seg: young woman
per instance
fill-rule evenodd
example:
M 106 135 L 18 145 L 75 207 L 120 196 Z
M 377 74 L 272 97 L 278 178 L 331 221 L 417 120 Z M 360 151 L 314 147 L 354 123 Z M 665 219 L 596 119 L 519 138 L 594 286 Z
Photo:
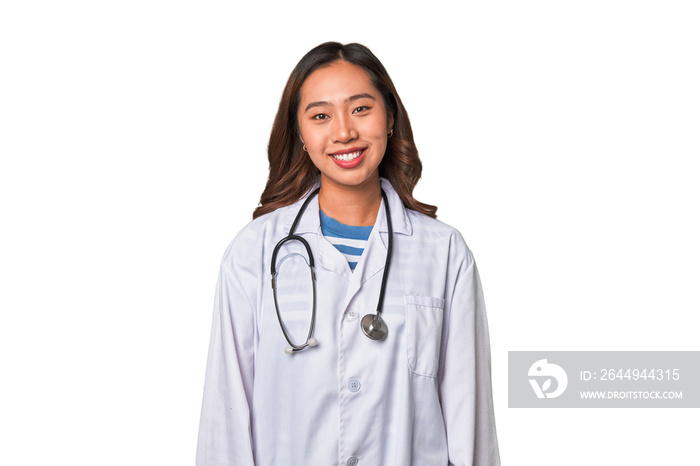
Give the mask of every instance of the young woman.
M 435 219 L 436 207 L 418 202 L 411 194 L 422 172 L 407 113 L 384 67 L 364 45 L 328 42 L 313 49 L 302 58 L 288 80 L 272 130 L 268 151 L 270 175 L 253 220 L 233 241 L 223 257 L 217 289 L 197 453 L 198 466 L 228 465 L 287 466 L 311 465 L 499 465 L 492 401 L 488 331 L 480 282 L 472 254 L 457 231 Z

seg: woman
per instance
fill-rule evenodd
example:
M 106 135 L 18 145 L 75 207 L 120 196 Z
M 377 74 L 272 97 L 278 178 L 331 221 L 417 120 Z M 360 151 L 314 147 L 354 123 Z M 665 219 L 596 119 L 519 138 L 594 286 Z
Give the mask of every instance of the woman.
M 499 461 L 492 402 L 488 332 L 480 283 L 472 255 L 458 232 L 434 219 L 436 208 L 416 201 L 411 193 L 422 172 L 408 117 L 385 68 L 365 46 L 329 42 L 312 49 L 296 66 L 287 83 L 273 127 L 268 152 L 271 173 L 252 222 L 234 239 L 223 258 L 216 296 L 196 464 L 207 465 L 497 465 Z

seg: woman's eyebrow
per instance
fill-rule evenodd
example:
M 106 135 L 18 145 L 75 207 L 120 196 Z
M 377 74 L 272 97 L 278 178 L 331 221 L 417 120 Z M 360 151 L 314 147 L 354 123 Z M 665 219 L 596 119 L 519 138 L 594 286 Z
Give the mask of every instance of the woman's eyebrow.
M 355 101 L 362 98 L 369 98 L 376 101 L 375 97 L 370 94 L 364 93 L 360 93 L 362 94 L 358 94 L 348 97 L 343 101 L 348 102 Z M 329 101 L 318 101 L 309 103 L 305 109 L 305 112 L 314 107 L 328 106 L 331 105 Z
M 372 95 L 365 93 L 361 93 L 363 94 L 357 94 L 345 99 L 345 102 L 354 101 L 363 98 L 369 98 L 373 100 L 377 100 Z

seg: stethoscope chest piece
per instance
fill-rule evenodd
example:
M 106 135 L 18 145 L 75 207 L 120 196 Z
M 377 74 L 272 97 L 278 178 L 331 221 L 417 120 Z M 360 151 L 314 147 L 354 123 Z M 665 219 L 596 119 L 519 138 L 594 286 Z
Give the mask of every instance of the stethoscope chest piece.
M 366 314 L 361 321 L 361 326 L 364 334 L 372 340 L 379 341 L 386 339 L 388 332 L 387 326 L 381 316 L 374 314 Z

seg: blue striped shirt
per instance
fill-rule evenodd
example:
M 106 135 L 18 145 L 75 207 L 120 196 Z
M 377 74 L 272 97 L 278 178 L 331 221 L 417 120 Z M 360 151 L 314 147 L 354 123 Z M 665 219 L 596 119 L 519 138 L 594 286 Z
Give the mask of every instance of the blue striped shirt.
M 322 211 L 319 210 L 320 214 L 320 221 L 323 235 L 344 255 L 351 269 L 354 270 L 363 252 L 368 239 L 372 230 L 373 226 L 352 226 L 343 224 L 328 216 Z

